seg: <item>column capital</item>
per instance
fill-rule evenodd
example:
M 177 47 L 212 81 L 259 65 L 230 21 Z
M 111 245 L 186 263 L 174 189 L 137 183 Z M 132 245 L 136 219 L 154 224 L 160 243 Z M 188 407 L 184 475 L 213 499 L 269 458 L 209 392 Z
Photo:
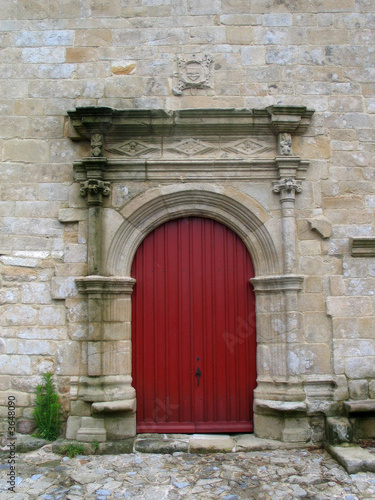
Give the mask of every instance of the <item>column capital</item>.
M 126 294 L 130 295 L 132 293 L 133 287 L 136 281 L 134 278 L 128 277 L 106 276 L 101 276 L 93 275 L 78 278 L 75 280 L 80 293 L 89 294 Z
M 281 202 L 285 199 L 295 199 L 295 194 L 302 192 L 302 182 L 298 180 L 291 178 L 284 178 L 273 182 L 273 192 L 277 193 L 281 193 Z

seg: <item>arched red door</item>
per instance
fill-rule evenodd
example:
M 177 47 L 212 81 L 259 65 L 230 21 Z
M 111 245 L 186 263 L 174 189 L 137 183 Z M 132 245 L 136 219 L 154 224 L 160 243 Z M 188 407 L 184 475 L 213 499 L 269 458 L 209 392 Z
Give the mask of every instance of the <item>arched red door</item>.
M 253 431 L 252 416 L 253 393 L 256 383 L 256 364 L 255 305 L 254 294 L 249 279 L 254 276 L 251 258 L 241 239 L 230 228 L 210 219 L 191 217 L 170 221 L 160 226 L 147 236 L 138 249 L 132 266 L 132 276 L 137 279 L 132 298 L 133 383 L 137 393 L 137 432 L 249 432 Z

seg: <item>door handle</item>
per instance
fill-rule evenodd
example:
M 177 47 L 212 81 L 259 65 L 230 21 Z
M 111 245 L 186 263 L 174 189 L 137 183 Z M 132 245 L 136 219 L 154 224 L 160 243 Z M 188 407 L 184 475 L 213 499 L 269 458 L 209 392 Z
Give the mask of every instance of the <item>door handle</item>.
M 198 382 L 198 386 L 199 386 L 200 378 L 202 374 L 200 369 L 198 366 L 195 373 L 195 375 L 197 378 Z

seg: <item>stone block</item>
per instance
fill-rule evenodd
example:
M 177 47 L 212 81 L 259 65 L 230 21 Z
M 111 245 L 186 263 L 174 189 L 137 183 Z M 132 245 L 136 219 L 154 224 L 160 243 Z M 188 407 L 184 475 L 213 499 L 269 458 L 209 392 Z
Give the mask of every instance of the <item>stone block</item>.
M 48 355 L 52 356 L 55 354 L 57 346 L 55 342 L 51 341 L 29 340 L 19 340 L 17 348 L 17 354 L 34 355 L 38 355 L 43 356 Z
M 334 317 L 353 317 L 357 316 L 359 310 L 362 316 L 372 316 L 372 308 L 371 299 L 368 297 L 327 297 L 327 315 Z
M 77 439 L 77 433 L 81 426 L 81 422 L 82 418 L 81 416 L 69 416 L 67 420 L 66 435 L 66 439 L 71 439 L 73 440 Z
M 91 404 L 80 400 L 71 400 L 70 404 L 71 406 L 71 414 L 77 416 L 91 416 Z
M 362 357 L 357 357 L 347 358 L 345 361 L 345 373 L 349 379 L 356 379 L 375 378 L 375 357 Z
M 279 417 L 266 415 L 262 415 L 254 414 L 254 432 L 256 437 L 268 439 L 281 440 L 284 427 L 284 421 L 283 417 Z
M 254 36 L 252 28 L 248 26 L 237 26 L 233 27 L 231 26 L 226 28 L 226 39 L 227 43 L 240 44 L 250 45 L 253 42 Z
M 63 62 L 72 63 L 84 63 L 90 61 L 98 61 L 98 53 L 96 48 L 90 47 L 75 47 L 73 48 L 66 48 L 66 56 Z
M 348 382 L 348 384 L 350 399 L 355 400 L 364 400 L 368 398 L 369 392 L 369 384 L 367 380 L 352 380 Z
M 332 445 L 336 445 L 344 443 L 351 443 L 353 440 L 353 430 L 351 425 L 348 419 L 344 417 L 327 417 L 326 420 L 326 441 Z
M 351 339 L 358 338 L 359 332 L 358 322 L 357 318 L 333 318 L 333 330 L 335 338 L 344 338 Z M 372 323 L 372 319 L 368 318 L 371 323 Z
M 31 359 L 29 356 L 19 355 L 0 355 L 0 366 L 7 366 L 7 371 L 9 375 L 31 375 Z
M 229 436 L 225 435 L 201 434 L 196 434 L 191 437 L 189 443 L 189 449 L 190 453 L 201 453 L 224 452 L 232 452 L 235 447 L 235 443 L 233 439 Z
M 46 283 L 26 283 L 21 286 L 21 302 L 25 304 L 47 304 L 51 302 L 51 298 L 50 285 Z
M 75 282 L 75 278 L 69 276 L 67 277 L 64 276 L 60 277 L 53 278 L 52 283 L 52 298 L 57 299 L 64 299 L 78 296 L 78 290 Z
M 80 244 L 69 244 L 71 245 L 67 245 L 65 250 L 64 257 L 64 262 L 67 263 L 85 263 L 87 260 L 87 249 L 86 245 Z
M 200 2 L 199 0 L 188 0 L 188 13 L 193 16 L 201 15 L 205 15 L 220 14 L 221 8 L 221 4 L 220 0 L 214 0 L 208 3 L 204 2 Z
M 305 443 L 310 441 L 311 435 L 311 431 L 308 419 L 306 418 L 286 418 L 281 438 L 283 442 L 294 443 Z
M 127 412 L 125 413 L 120 413 L 114 417 L 115 414 L 107 415 L 104 419 L 104 423 L 107 434 L 107 439 L 115 441 L 134 437 L 136 434 L 136 421 L 135 414 Z
M 293 17 L 292 14 L 288 13 L 274 13 L 272 14 L 265 14 L 263 17 L 263 25 L 266 26 L 270 27 L 283 26 L 287 27 L 292 25 L 293 21 Z
M 71 376 L 80 374 L 81 364 L 81 346 L 79 342 L 69 341 L 71 342 L 60 342 L 58 347 L 57 356 L 57 364 L 56 373 L 59 375 L 64 375 Z
M 331 320 L 327 317 L 325 313 L 310 312 L 304 314 L 304 332 L 305 338 L 308 343 L 322 343 L 329 342 L 331 338 L 332 334 L 331 327 Z
M 3 151 L 3 159 L 6 161 L 11 161 L 31 163 L 42 163 L 48 161 L 48 145 L 46 141 L 25 139 L 24 140 L 12 139 L 5 143 Z
M 0 320 L 0 324 L 10 326 L 15 325 L 19 326 L 24 325 L 36 325 L 37 319 L 38 311 L 32 307 L 27 305 L 4 305 L 2 308 L 2 312 Z
M 80 428 L 76 431 L 76 437 L 78 441 L 87 442 L 91 442 L 95 440 L 99 442 L 106 442 L 106 431 L 104 427 L 104 421 L 105 420 L 91 417 L 81 417 L 81 424 Z
M 248 46 L 250 47 L 241 47 L 241 58 L 243 66 L 257 66 L 266 64 L 266 51 L 264 47 Z
M 61 326 L 65 325 L 66 321 L 66 310 L 64 306 L 60 305 L 51 305 L 49 306 L 44 306 L 39 309 L 39 322 L 41 326 Z
M 225 25 L 244 26 L 250 26 L 259 24 L 259 20 L 258 16 L 253 15 L 243 13 L 245 14 L 224 14 L 220 16 L 220 20 L 221 24 Z
M 131 371 L 131 347 L 129 341 L 107 341 L 102 343 L 102 375 L 112 375 L 129 374 Z

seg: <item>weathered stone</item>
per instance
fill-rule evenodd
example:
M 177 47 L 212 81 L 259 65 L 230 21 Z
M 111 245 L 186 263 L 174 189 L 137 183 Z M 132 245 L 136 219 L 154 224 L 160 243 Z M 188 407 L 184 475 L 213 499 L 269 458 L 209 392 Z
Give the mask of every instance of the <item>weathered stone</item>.
M 199 434 L 191 436 L 189 443 L 189 451 L 192 453 L 201 453 L 224 452 L 232 452 L 234 448 L 235 444 L 232 438 L 228 436 L 214 435 L 203 435 L 205 434 L 197 435 Z
M 353 430 L 348 419 L 341 417 L 328 417 L 326 420 L 326 441 L 332 445 L 336 445 L 344 443 L 348 443 L 352 442 L 353 438 Z
M 328 446 L 327 450 L 346 470 L 350 474 L 355 474 L 361 472 L 375 472 L 375 461 L 373 455 L 368 451 L 358 446 L 353 445 L 348 447 L 342 446 Z

